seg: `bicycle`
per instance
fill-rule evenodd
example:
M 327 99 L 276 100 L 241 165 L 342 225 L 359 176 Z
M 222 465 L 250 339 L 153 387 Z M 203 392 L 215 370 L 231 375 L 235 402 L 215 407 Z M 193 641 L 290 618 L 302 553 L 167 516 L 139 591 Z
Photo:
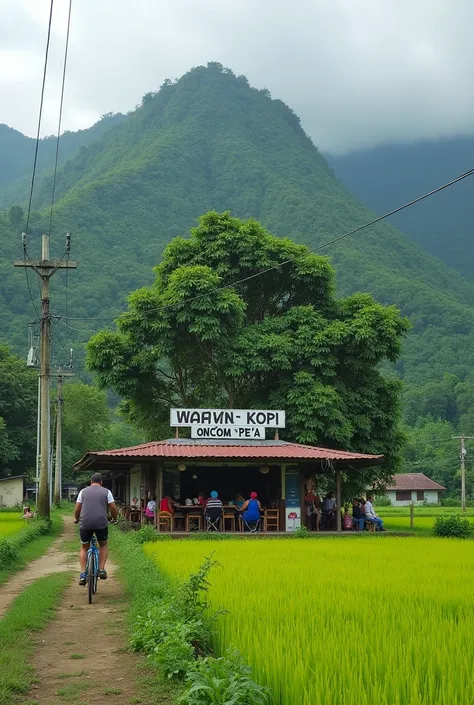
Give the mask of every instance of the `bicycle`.
M 90 542 L 90 546 L 87 552 L 86 567 L 86 579 L 88 587 L 88 598 L 89 604 L 91 604 L 93 595 L 96 594 L 97 590 L 99 574 L 99 552 L 95 535 L 93 535 Z

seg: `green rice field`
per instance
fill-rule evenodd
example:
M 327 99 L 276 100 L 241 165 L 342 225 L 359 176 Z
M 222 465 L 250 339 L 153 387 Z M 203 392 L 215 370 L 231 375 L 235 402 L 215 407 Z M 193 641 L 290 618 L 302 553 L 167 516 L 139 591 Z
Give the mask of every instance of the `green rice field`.
M 412 537 L 386 537 L 352 540 L 333 538 L 322 540 L 283 540 L 279 539 L 198 542 L 185 540 L 146 544 L 145 550 L 171 580 L 182 579 L 197 568 L 204 556 L 212 555 L 221 564 L 211 572 L 209 597 L 213 608 L 225 608 L 229 613 L 219 617 L 215 642 L 216 651 L 223 653 L 228 646 L 237 647 L 254 670 L 255 679 L 273 689 L 274 705 L 469 705 L 474 702 L 472 663 L 474 651 L 474 541 Z
M 21 517 L 21 513 L 4 512 L 0 512 L 0 540 L 5 537 L 16 533 L 24 526 L 25 522 Z
M 443 516 L 455 514 L 458 515 L 462 514 L 460 507 L 442 507 L 416 506 L 414 510 L 414 523 L 413 530 L 414 534 L 429 535 L 432 531 L 436 516 Z M 403 531 L 410 532 L 410 507 L 393 507 L 389 506 L 376 508 L 377 512 L 384 521 L 385 527 L 389 530 L 398 532 Z M 474 524 L 474 508 L 470 507 L 464 515 L 467 518 Z

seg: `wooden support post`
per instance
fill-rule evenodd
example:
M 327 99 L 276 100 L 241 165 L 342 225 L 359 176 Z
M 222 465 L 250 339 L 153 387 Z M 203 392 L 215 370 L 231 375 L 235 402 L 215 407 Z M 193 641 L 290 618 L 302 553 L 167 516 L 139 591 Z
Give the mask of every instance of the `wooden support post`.
M 337 533 L 342 531 L 341 504 L 341 473 L 340 469 L 336 468 L 335 472 L 336 486 L 336 527 Z
M 412 501 L 410 505 L 410 530 L 413 530 L 414 522 L 414 502 Z

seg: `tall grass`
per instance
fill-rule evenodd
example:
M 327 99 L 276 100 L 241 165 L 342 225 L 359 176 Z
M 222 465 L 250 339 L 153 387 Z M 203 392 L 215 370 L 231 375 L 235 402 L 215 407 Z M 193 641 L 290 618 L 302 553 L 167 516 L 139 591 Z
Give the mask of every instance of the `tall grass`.
M 210 600 L 213 608 L 224 607 L 231 613 L 219 618 L 215 644 L 221 654 L 228 645 L 237 647 L 254 670 L 255 679 L 273 689 L 275 705 L 359 705 L 364 702 L 382 705 L 464 705 L 474 702 L 474 680 L 472 676 L 472 655 L 474 651 L 474 603 L 472 599 L 474 572 L 474 552 L 472 542 L 421 538 L 401 539 L 387 537 L 382 541 L 281 541 L 195 542 L 177 541 L 146 545 L 145 550 L 170 578 L 181 579 L 197 568 L 203 557 L 215 550 L 214 557 L 223 565 L 211 575 Z

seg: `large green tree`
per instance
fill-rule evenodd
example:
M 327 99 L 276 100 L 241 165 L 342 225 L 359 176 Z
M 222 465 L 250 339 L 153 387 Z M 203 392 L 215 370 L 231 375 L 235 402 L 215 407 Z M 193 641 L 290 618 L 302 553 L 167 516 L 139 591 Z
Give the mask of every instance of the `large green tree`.
M 35 466 L 36 442 L 37 396 L 37 373 L 27 368 L 24 361 L 11 354 L 6 346 L 0 346 L 0 477 L 18 473 L 25 473 Z
M 117 332 L 103 331 L 92 337 L 88 347 L 88 364 L 103 388 L 110 388 L 124 398 L 123 408 L 127 416 L 154 437 L 167 422 L 170 406 L 261 407 L 286 408 L 288 425 L 284 437 L 298 441 L 386 454 L 388 461 L 384 470 L 387 475 L 396 467 L 403 436 L 398 429 L 400 382 L 385 378 L 378 367 L 383 360 L 396 361 L 403 335 L 409 326 L 396 307 L 379 305 L 370 295 L 358 294 L 341 299 L 335 298 L 333 269 L 326 258 L 311 254 L 305 246 L 271 235 L 255 220 L 242 221 L 224 213 L 211 212 L 203 216 L 189 239 L 175 238 L 166 248 L 153 285 L 130 294 L 128 310 L 117 320 Z
M 87 450 L 99 450 L 136 444 L 142 441 L 142 437 L 123 420 L 115 416 L 108 406 L 105 392 L 90 385 L 78 382 L 65 384 L 63 391 L 63 478 L 67 480 L 72 478 L 72 466 Z

